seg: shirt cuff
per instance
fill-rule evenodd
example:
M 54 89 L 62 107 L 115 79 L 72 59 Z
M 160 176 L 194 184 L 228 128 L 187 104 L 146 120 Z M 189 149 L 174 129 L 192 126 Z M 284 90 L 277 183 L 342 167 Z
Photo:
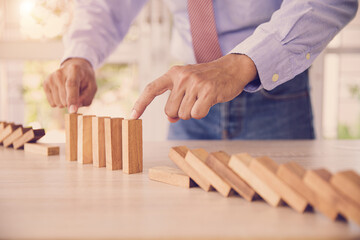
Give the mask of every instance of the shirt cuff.
M 253 34 L 229 52 L 229 53 L 244 54 L 251 58 L 255 64 L 258 72 L 259 80 L 255 80 L 250 83 L 243 89 L 248 92 L 255 92 L 263 88 L 267 90 L 271 90 L 289 80 L 293 78 L 293 63 L 291 56 L 283 45 L 276 38 L 273 34 L 266 33 L 261 29 L 257 29 Z
M 62 60 L 61 58 L 61 64 L 65 61 L 70 58 L 81 58 L 85 59 L 90 62 L 90 63 L 94 69 L 98 68 L 100 64 L 99 58 L 98 57 L 94 51 L 93 48 L 83 43 L 76 43 L 66 47 Z

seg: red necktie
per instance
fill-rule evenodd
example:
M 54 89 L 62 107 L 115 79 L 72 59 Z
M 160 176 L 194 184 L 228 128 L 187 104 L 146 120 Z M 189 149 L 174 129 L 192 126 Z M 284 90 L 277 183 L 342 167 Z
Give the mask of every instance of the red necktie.
M 187 6 L 191 30 L 193 47 L 197 63 L 201 63 L 208 62 L 215 60 L 221 57 L 222 55 L 221 49 L 219 44 L 215 21 L 213 6 L 212 0 L 187 0 Z

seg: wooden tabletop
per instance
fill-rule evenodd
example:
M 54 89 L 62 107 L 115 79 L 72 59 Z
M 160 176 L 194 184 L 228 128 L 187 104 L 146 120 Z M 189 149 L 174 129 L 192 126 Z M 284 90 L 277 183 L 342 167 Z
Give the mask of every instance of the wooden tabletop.
M 320 239 L 360 239 L 360 227 L 352 223 L 333 222 L 319 213 L 306 212 L 302 215 L 287 207 L 274 208 L 262 201 L 248 202 L 238 196 L 225 198 L 216 192 L 206 192 L 198 188 L 186 189 L 148 180 L 148 169 L 154 166 L 163 165 L 174 166 L 167 156 L 170 146 L 185 145 L 191 148 L 204 148 L 209 151 L 224 150 L 230 154 L 242 152 L 247 152 L 254 156 L 267 155 L 279 163 L 294 160 L 307 168 L 324 167 L 333 172 L 344 169 L 353 169 L 360 173 L 360 141 L 199 141 L 169 142 L 144 142 L 144 174 L 125 175 L 120 171 L 111 171 L 71 162 L 65 160 L 63 145 L 59 156 L 48 157 L 0 147 L 0 239 L 120 239 L 124 238 L 145 239 L 191 239 L 198 238 L 207 239 L 211 238 L 224 239 L 229 238 L 256 239 L 303 238 Z

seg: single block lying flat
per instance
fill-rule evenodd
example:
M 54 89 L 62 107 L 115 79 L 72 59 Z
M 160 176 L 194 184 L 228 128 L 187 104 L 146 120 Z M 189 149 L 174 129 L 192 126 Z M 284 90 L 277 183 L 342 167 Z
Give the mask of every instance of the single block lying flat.
M 105 138 L 104 121 L 105 117 L 92 117 L 92 140 L 93 160 L 93 165 L 96 167 L 105 167 L 106 165 L 105 152 Z
M 331 173 L 324 169 L 318 169 L 316 170 L 308 170 L 305 175 L 303 181 L 304 179 L 305 184 L 316 192 L 317 192 L 318 196 L 322 198 L 330 204 L 336 209 L 344 216 L 352 220 L 360 226 L 360 206 L 350 199 L 344 196 L 333 187 L 329 182 L 331 178 Z
M 9 124 L 3 129 L 3 130 L 0 134 L 0 144 L 2 144 L 5 139 L 14 132 L 17 128 L 21 127 L 21 125 Z
M 78 153 L 77 159 L 79 163 L 86 164 L 92 164 L 93 160 L 92 145 L 92 118 L 93 116 L 88 115 L 84 116 L 82 115 L 78 115 L 78 121 L 77 119 L 78 127 L 78 140 L 77 144 L 78 148 L 77 155 Z
M 347 197 L 351 199 L 359 205 L 360 205 L 360 177 L 355 171 L 351 170 L 346 170 L 348 171 L 342 171 L 335 174 L 331 177 L 330 183 L 340 192 Z
M 29 127 L 27 128 L 19 127 L 4 139 L 3 143 L 4 147 L 10 147 L 14 144 L 12 143 L 19 138 L 24 134 L 31 129 L 33 128 Z
M 123 163 L 123 172 L 128 174 L 139 173 L 143 171 L 143 154 L 142 131 L 142 119 L 137 119 L 135 120 L 123 120 L 122 125 L 122 147 L 123 155 L 122 159 Z
M 25 143 L 31 142 L 29 143 L 35 142 L 45 135 L 45 130 L 43 129 L 30 129 L 20 137 L 13 142 L 13 145 L 14 149 L 18 149 L 23 147 Z
M 205 164 L 205 160 L 206 160 L 209 154 L 203 149 L 196 149 L 192 150 L 189 150 L 186 155 L 185 160 L 191 167 L 206 179 L 207 179 L 214 188 L 221 194 L 225 197 L 228 197 L 231 191 L 231 189 L 230 185 L 226 182 L 219 176 L 210 168 Z
M 122 169 L 122 122 L 123 118 L 105 118 L 104 122 L 105 128 L 104 126 L 105 132 L 105 142 L 106 168 L 110 170 L 117 170 Z
M 195 186 L 195 183 L 191 180 L 189 176 L 187 175 L 182 171 L 176 168 L 173 168 L 165 166 L 157 166 L 159 167 L 154 167 L 149 169 L 149 178 L 152 180 L 161 182 L 176 186 L 187 188 L 189 188 Z
M 251 163 L 254 159 L 249 154 L 245 153 L 238 154 L 232 155 L 229 163 L 229 167 L 237 174 L 250 186 L 254 189 L 257 194 L 258 194 L 267 202 L 272 206 L 276 207 L 280 205 L 282 202 L 280 195 L 267 185 L 268 184 L 258 177 L 249 167 Z
M 303 213 L 308 205 L 308 203 L 304 197 L 299 194 L 277 177 L 276 173 L 278 169 L 278 164 L 274 161 L 268 157 L 264 156 L 259 158 L 254 159 L 250 164 L 249 168 L 265 183 L 277 193 L 278 193 L 283 200 L 290 206 L 298 212 Z
M 300 194 L 317 210 L 332 220 L 336 220 L 339 216 L 339 212 L 330 204 L 322 199 L 323 198 L 318 197 L 316 192 L 311 189 L 303 182 L 303 178 L 306 172 L 304 168 L 295 162 L 288 162 L 280 165 L 277 172 L 277 176 L 281 179 L 287 184 Z
M 208 166 L 234 189 L 238 194 L 244 198 L 249 201 L 252 201 L 256 193 L 255 192 L 247 183 L 243 180 L 232 170 L 228 167 L 228 164 L 230 160 L 230 155 L 222 151 L 219 152 L 211 153 L 208 157 L 205 162 Z
M 27 152 L 48 156 L 55 155 L 59 155 L 59 146 L 57 146 L 41 143 L 25 143 L 24 146 L 24 151 Z
M 178 146 L 176 147 L 172 147 L 170 150 L 169 154 L 169 158 L 186 174 L 198 185 L 204 190 L 208 192 L 208 191 L 212 190 L 212 188 L 210 182 L 196 171 L 195 169 L 185 161 L 185 158 L 189 149 L 185 146 Z
M 77 160 L 78 142 L 78 116 L 81 114 L 77 114 L 73 113 L 74 114 L 65 114 L 65 127 L 66 143 L 65 150 L 66 160 L 71 161 L 75 161 Z

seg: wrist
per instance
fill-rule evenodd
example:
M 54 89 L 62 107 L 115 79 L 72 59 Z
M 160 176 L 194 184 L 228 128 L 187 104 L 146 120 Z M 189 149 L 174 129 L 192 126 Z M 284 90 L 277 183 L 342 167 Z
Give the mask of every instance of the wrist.
M 240 80 L 244 85 L 244 87 L 249 83 L 258 78 L 258 72 L 255 64 L 251 58 L 243 54 L 239 54 L 233 53 L 232 54 L 228 54 L 229 58 L 231 58 L 233 63 L 234 69 L 236 69 L 237 75 L 239 76 Z

